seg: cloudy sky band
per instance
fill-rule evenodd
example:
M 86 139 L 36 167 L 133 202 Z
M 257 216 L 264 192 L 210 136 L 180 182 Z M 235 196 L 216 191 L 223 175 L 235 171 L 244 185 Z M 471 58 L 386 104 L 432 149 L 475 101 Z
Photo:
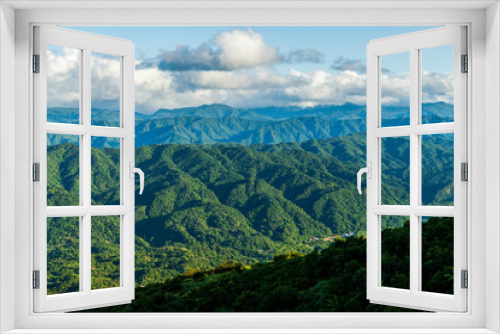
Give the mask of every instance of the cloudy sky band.
M 335 56 L 320 44 L 312 45 L 297 40 L 295 46 L 272 45 L 266 41 L 266 37 L 251 28 L 227 28 L 195 46 L 187 41 L 172 48 L 162 50 L 155 56 L 139 54 L 136 63 L 136 108 L 138 112 L 151 113 L 160 108 L 174 108 L 196 106 L 204 104 L 221 103 L 237 107 L 290 106 L 307 106 L 349 103 L 366 104 L 366 65 L 362 54 L 357 58 L 345 56 Z M 49 106 L 73 106 L 74 102 L 78 79 L 77 51 L 69 49 L 49 49 L 48 57 L 52 70 L 48 90 Z M 119 83 L 119 62 L 111 57 L 94 55 L 92 65 L 92 108 L 113 108 L 118 100 L 116 94 Z M 391 105 L 408 105 L 407 72 L 401 71 L 397 62 L 385 67 L 383 75 L 385 102 Z M 442 71 L 423 71 L 423 100 L 452 102 L 452 75 L 446 68 Z M 280 27 L 283 35 L 287 27 Z

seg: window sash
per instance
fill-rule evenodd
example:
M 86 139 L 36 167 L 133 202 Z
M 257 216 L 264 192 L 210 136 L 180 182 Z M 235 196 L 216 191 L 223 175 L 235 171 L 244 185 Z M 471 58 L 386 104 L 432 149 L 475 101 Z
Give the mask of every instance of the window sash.
M 467 311 L 467 290 L 460 287 L 460 272 L 467 269 L 467 183 L 460 180 L 460 162 L 467 162 L 467 125 L 466 121 L 467 93 L 467 76 L 460 73 L 460 54 L 467 54 L 465 39 L 466 27 L 453 26 L 376 40 L 369 43 L 367 49 L 367 160 L 372 166 L 372 177 L 367 180 L 367 297 L 371 302 L 388 305 L 427 310 L 456 311 L 463 312 Z M 450 44 L 454 44 L 454 122 L 435 124 L 420 124 L 420 108 L 421 104 L 420 89 L 420 50 Z M 421 226 L 419 216 L 433 216 L 454 217 L 454 296 L 420 291 L 422 267 L 421 260 Z M 454 133 L 454 207 L 420 206 L 421 178 L 421 134 Z M 397 127 L 381 127 L 380 80 L 381 56 L 409 51 L 410 59 L 410 125 Z M 395 215 L 406 215 L 410 217 L 410 290 L 404 290 L 381 286 L 381 218 L 382 214 Z M 410 136 L 410 205 L 402 206 L 381 205 L 381 137 Z
M 34 74 L 34 161 L 40 163 L 40 182 L 34 183 L 34 270 L 40 270 L 40 289 L 33 290 L 35 312 L 70 311 L 97 307 L 105 305 L 127 303 L 134 299 L 134 244 L 135 238 L 134 195 L 134 180 L 129 177 L 129 166 L 135 166 L 134 109 L 134 84 L 133 80 L 134 62 L 134 45 L 128 41 L 75 31 L 69 29 L 40 26 L 35 28 L 34 45 L 34 54 L 40 54 L 40 73 Z M 80 49 L 80 124 L 47 123 L 47 96 L 46 49 L 47 44 Z M 47 295 L 47 221 L 48 217 L 79 217 L 79 292 Z M 80 198 L 80 206 L 47 207 L 47 133 L 77 135 L 80 139 L 80 158 L 79 162 L 80 180 L 79 186 Z M 91 52 L 97 52 L 116 55 L 121 57 L 121 94 L 120 109 L 121 127 L 117 128 L 91 125 L 91 69 L 90 64 Z M 91 220 L 93 216 L 105 216 L 108 215 L 120 215 L 120 287 L 92 290 L 91 249 Z M 91 136 L 115 137 L 120 139 L 120 205 L 106 206 L 91 206 Z

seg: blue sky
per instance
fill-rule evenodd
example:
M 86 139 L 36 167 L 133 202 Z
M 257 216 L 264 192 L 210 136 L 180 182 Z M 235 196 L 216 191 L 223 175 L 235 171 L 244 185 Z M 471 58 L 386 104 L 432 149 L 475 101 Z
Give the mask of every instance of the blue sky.
M 278 47 L 284 52 L 299 48 L 314 48 L 324 53 L 327 61 L 331 61 L 341 56 L 349 58 L 362 59 L 366 64 L 366 45 L 371 40 L 435 28 L 423 26 L 412 27 L 392 26 L 383 27 L 347 26 L 325 27 L 321 26 L 307 27 L 285 27 L 263 26 L 241 27 L 212 26 L 202 27 L 183 26 L 171 27 L 106 27 L 81 26 L 68 28 L 130 40 L 135 44 L 137 57 L 154 57 L 162 50 L 172 50 L 178 45 L 187 45 L 191 47 L 196 47 L 224 31 L 232 30 L 236 28 L 245 29 L 250 28 L 263 36 L 268 44 Z M 437 54 L 434 60 L 435 70 L 449 67 L 449 61 Z M 324 69 L 324 65 L 317 65 L 303 64 L 302 68 L 307 70 Z M 393 70 L 397 72 L 401 72 L 407 69 L 394 63 Z
M 239 107 L 259 107 L 267 105 L 288 105 L 311 106 L 319 104 L 336 104 L 348 102 L 363 104 L 365 89 L 366 45 L 370 40 L 428 29 L 433 27 L 221 27 L 67 27 L 73 29 L 131 40 L 136 45 L 136 91 L 137 111 L 150 113 L 162 107 L 172 108 L 214 103 L 222 103 Z M 390 86 L 398 83 L 397 77 L 408 75 L 408 62 L 394 60 L 382 64 L 388 72 L 388 94 L 401 94 L 388 100 L 395 105 L 408 103 L 401 88 Z M 425 71 L 439 75 L 444 84 L 447 79 L 441 76 L 451 72 L 450 49 L 445 47 L 426 54 Z M 429 100 L 444 98 L 430 94 Z M 97 67 L 103 69 L 111 63 L 104 63 Z M 101 89 L 98 83 L 93 84 L 93 89 Z M 98 108 L 100 102 L 96 100 L 94 104 Z M 94 76 L 106 79 L 102 74 Z

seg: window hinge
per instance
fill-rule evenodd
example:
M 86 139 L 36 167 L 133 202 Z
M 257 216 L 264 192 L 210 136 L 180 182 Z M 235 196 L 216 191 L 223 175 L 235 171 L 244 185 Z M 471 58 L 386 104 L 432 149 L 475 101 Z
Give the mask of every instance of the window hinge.
M 461 181 L 468 181 L 468 164 L 466 163 L 461 163 Z
M 39 73 L 40 71 L 40 55 L 36 54 L 34 54 L 33 57 L 33 73 Z
M 461 57 L 461 73 L 468 73 L 468 55 L 462 54 Z
M 40 289 L 40 271 L 38 270 L 34 270 L 33 273 L 33 289 Z
M 468 287 L 468 271 L 466 270 L 461 270 L 461 288 L 463 289 L 467 289 Z
M 34 163 L 33 166 L 33 181 L 35 182 L 39 182 L 40 180 L 40 164 L 38 163 Z

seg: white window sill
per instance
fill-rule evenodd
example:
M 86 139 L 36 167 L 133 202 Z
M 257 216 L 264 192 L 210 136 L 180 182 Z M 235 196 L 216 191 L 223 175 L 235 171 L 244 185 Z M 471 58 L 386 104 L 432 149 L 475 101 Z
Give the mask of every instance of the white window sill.
M 47 329 L 43 330 L 14 330 L 6 332 L 5 334 L 286 334 L 373 334 L 446 334 L 450 333 L 457 334 L 477 334 L 496 333 L 486 329 L 242 329 L 238 330 L 234 329 L 212 329 L 208 330 L 196 329 L 153 329 L 107 330 L 97 330 L 63 329 L 51 330 Z

